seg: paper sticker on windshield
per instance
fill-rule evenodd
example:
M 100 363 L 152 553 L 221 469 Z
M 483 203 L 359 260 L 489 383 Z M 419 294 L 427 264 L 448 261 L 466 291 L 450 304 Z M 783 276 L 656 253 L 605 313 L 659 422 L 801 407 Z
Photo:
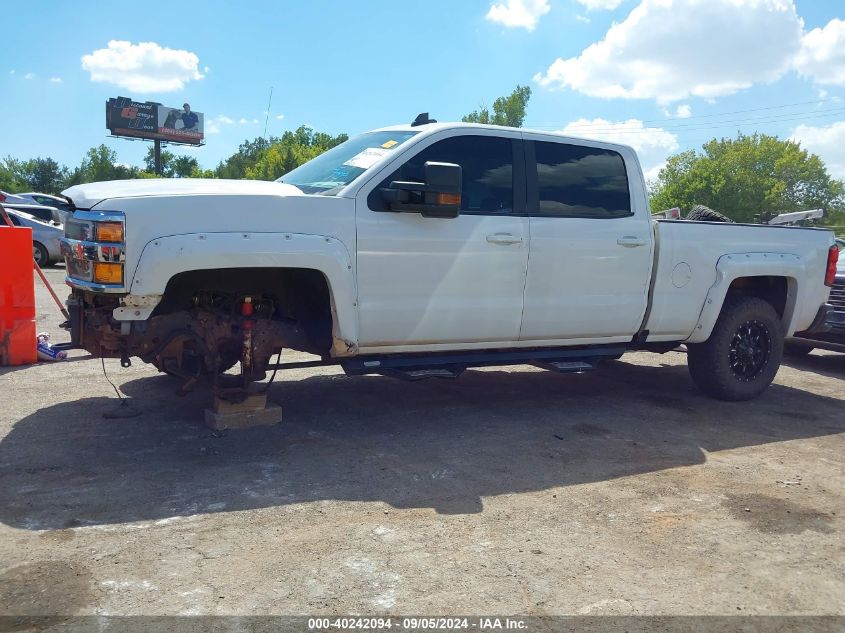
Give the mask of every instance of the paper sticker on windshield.
M 370 167 L 389 152 L 389 150 L 384 148 L 367 148 L 343 163 L 344 165 L 363 169 L 367 169 Z
M 389 140 L 387 141 L 381 145 L 382 148 L 389 149 L 398 144 L 398 142 L 394 140 Z

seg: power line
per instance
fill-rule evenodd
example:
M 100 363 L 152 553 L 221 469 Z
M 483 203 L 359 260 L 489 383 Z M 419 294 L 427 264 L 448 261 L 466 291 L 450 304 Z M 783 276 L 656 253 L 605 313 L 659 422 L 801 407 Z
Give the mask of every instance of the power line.
M 644 124 L 647 123 L 660 123 L 675 124 L 683 122 L 687 122 L 696 121 L 700 119 L 721 117 L 747 113 L 789 108 L 798 106 L 831 102 L 841 102 L 841 98 L 836 97 L 817 99 L 799 102 L 724 112 L 698 115 L 683 118 L 673 117 L 669 117 L 658 119 L 648 119 L 640 121 Z M 559 127 L 568 123 L 548 123 L 550 122 L 537 123 L 527 122 L 525 127 L 544 128 L 552 128 Z M 791 115 L 796 113 L 784 113 Z
M 756 117 L 732 120 L 709 122 L 676 123 L 661 129 L 675 130 L 690 129 L 705 129 L 709 127 L 716 127 L 730 125 L 753 123 L 763 123 L 818 118 L 837 115 L 845 111 L 845 107 L 819 112 L 814 112 L 792 113 L 780 115 L 771 115 L 767 117 Z M 603 123 L 587 124 L 578 124 L 578 128 L 612 131 L 643 131 L 639 123 L 628 126 L 624 125 L 608 125 Z M 647 121 L 641 121 L 644 125 Z
M 809 113 L 796 113 L 774 117 L 742 119 L 730 121 L 719 121 L 711 123 L 699 123 L 671 126 L 664 128 L 645 128 L 638 126 L 627 126 L 623 125 L 611 126 L 600 124 L 579 124 L 568 131 L 572 133 L 582 132 L 589 133 L 605 133 L 648 134 L 653 133 L 655 129 L 661 129 L 668 132 L 676 131 L 685 132 L 713 129 L 722 129 L 739 125 L 779 123 L 784 122 L 812 120 L 834 116 L 845 115 L 845 107 L 813 114 Z M 562 129 L 571 123 L 560 126 L 547 126 L 551 128 Z

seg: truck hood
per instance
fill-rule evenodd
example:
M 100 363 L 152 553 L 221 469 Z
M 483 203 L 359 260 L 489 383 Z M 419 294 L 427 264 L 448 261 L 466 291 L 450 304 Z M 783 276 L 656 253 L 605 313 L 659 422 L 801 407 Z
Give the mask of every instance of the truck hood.
M 63 191 L 63 195 L 69 198 L 76 207 L 82 209 L 90 209 L 105 200 L 121 198 L 191 195 L 245 195 L 290 196 L 305 195 L 295 186 L 283 183 L 253 180 L 198 179 L 188 178 L 174 178 L 172 179 L 141 179 L 106 181 L 75 185 Z

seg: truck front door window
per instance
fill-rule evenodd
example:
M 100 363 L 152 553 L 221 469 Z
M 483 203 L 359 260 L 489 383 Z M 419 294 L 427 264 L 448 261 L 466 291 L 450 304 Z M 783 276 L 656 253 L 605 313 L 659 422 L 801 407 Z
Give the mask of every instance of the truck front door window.
M 471 214 L 499 214 L 512 212 L 513 206 L 513 171 L 512 142 L 509 138 L 473 135 L 460 135 L 437 142 L 423 150 L 382 181 L 369 197 L 368 204 L 372 210 L 387 211 L 387 206 L 379 194 L 379 189 L 388 187 L 392 180 L 423 182 L 424 178 L 424 164 L 428 161 L 453 163 L 462 166 L 462 183 L 461 212 Z

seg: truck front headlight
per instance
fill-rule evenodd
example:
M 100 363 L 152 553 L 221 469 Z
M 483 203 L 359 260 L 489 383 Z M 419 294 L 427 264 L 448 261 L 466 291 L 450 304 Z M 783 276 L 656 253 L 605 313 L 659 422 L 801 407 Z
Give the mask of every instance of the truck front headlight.
M 112 284 L 123 284 L 123 265 L 118 263 L 95 262 L 93 269 L 93 281 L 97 283 Z
M 123 242 L 124 236 L 123 230 L 124 226 L 122 222 L 114 222 L 108 221 L 106 222 L 94 222 L 95 232 L 95 240 L 98 242 L 105 242 L 118 243 Z

